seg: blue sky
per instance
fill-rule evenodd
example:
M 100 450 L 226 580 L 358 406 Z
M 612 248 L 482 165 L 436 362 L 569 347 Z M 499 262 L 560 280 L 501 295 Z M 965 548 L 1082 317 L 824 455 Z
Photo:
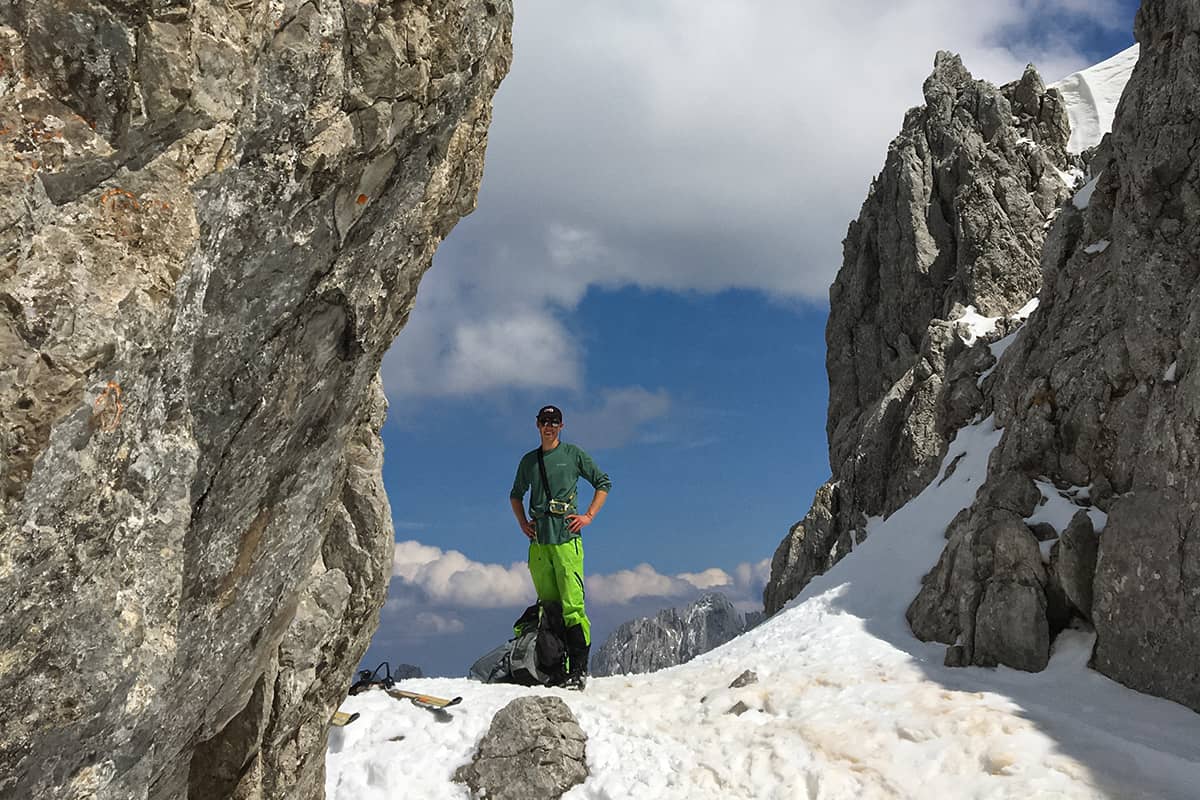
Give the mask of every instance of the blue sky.
M 429 674 L 462 675 L 473 659 L 506 638 L 511 622 L 534 597 L 523 566 L 525 542 L 506 500 L 519 456 L 537 444 L 533 415 L 546 402 L 564 408 L 564 439 L 585 447 L 614 480 L 610 502 L 585 533 L 590 614 L 597 646 L 619 622 L 689 601 L 705 587 L 719 588 L 746 609 L 758 604 L 768 561 L 790 525 L 806 513 L 814 491 L 828 476 L 824 329 L 828 287 L 840 263 L 840 243 L 908 108 L 917 102 L 937 48 L 958 51 L 977 78 L 1012 81 L 1031 60 L 1049 82 L 1131 45 L 1134 4 L 1093 0 L 851 2 L 833 6 L 776 2 L 706 6 L 674 1 L 599 3 L 583 8 L 550 0 L 521 0 L 516 11 L 514 67 L 497 95 L 479 207 L 444 241 L 420 290 L 409 324 L 384 362 L 384 379 L 390 402 L 384 472 L 396 528 L 397 566 L 376 638 L 365 660 L 417 663 Z

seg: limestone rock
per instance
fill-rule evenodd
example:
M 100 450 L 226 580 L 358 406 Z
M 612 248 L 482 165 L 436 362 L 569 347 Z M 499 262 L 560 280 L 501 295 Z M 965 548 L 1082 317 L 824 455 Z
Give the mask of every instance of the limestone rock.
M 592 658 L 591 673 L 598 676 L 651 672 L 684 663 L 729 641 L 747 630 L 747 620 L 722 593 L 709 591 L 684 609 L 667 609 L 652 617 L 625 622 L 613 632 Z
M 750 710 L 752 708 L 743 701 L 739 700 L 732 706 L 728 709 L 726 713 L 736 716 L 740 716 Z
M 1052 548 L 1050 568 L 1054 580 L 1061 588 L 1065 599 L 1076 613 L 1088 621 L 1092 619 L 1093 586 L 1098 555 L 1099 540 L 1087 511 L 1081 510 L 1075 514 L 1071 522 Z
M 559 697 L 541 696 L 516 698 L 497 713 L 470 763 L 462 766 L 455 772 L 455 780 L 468 784 L 473 797 L 491 800 L 556 800 L 574 786 L 584 782 L 588 776 L 586 761 L 586 736 L 566 704 Z
M 1200 515 L 1200 369 L 1200 273 L 1195 256 L 1200 238 L 1200 167 L 1190 155 L 1200 140 L 1200 67 L 1192 56 L 1200 8 L 1194 0 L 1145 0 L 1136 21 L 1141 54 L 1118 108 L 1113 131 L 1091 158 L 1097 187 L 1085 209 L 1065 203 L 1047 239 L 1042 260 L 1044 280 L 1038 309 L 997 367 L 985 405 L 1005 431 L 965 529 L 952 539 L 909 611 L 914 630 L 924 638 L 965 643 L 969 663 L 1031 664 L 1038 660 L 1046 630 L 1061 626 L 1063 610 L 1094 622 L 1097 639 L 1092 666 L 1125 684 L 1200 709 Z M 1056 546 L 1044 594 L 1044 619 L 1034 579 L 994 590 L 988 576 L 957 567 L 997 513 L 1012 506 L 998 485 L 1018 472 L 1063 487 L 1088 487 L 1075 495 L 1109 513 L 1107 525 L 1095 533 L 1086 515 L 1078 514 Z M 954 597 L 977 597 L 996 606 L 994 621 L 984 631 L 978 616 L 951 613 Z
M 1093 618 L 1097 636 L 1093 667 L 1128 686 L 1168 698 L 1200 711 L 1200 556 L 1200 504 L 1175 488 L 1146 488 L 1119 498 L 1113 505 L 1106 528 L 1100 535 L 1094 590 Z
M 758 677 L 756 673 L 750 670 L 746 670 L 731 682 L 729 688 L 742 688 L 746 686 L 754 684 L 758 682 Z
M 970 663 L 966 653 L 966 648 L 961 645 L 952 645 L 946 648 L 943 664 L 947 667 L 959 667 L 966 666 Z
M 327 724 L 376 625 L 390 563 L 391 517 L 380 476 L 385 403 L 377 374 L 384 353 L 403 326 L 436 246 L 475 201 L 494 92 L 509 65 L 512 8 L 509 0 L 453 0 L 444 3 L 230 2 L 211 0 L 51 0 L 0 4 L 0 225 L 0 643 L 5 666 L 0 672 L 0 795 L 7 797 L 272 798 L 321 796 Z
M 1058 176 L 1071 165 L 1065 150 L 1069 130 L 1061 97 L 1029 67 L 1020 80 L 1000 88 L 972 78 L 958 57 L 942 51 L 924 85 L 925 105 L 909 111 L 855 223 L 851 223 L 844 245 L 844 262 L 830 291 L 830 316 L 826 331 L 830 399 L 827 424 L 833 478 L 819 490 L 808 515 L 793 527 L 776 552 L 763 603 L 768 614 L 779 610 L 815 576 L 827 570 L 865 536 L 865 518 L 892 513 L 932 480 L 955 430 L 981 412 L 985 401 L 979 377 L 996 363 L 986 343 L 1011 332 L 1003 318 L 990 338 L 972 342 L 958 319 L 969 306 L 986 315 L 1006 317 L 1037 295 L 1041 282 L 1040 256 L 1047 223 L 1071 190 Z
M 905 614 L 917 638 L 960 646 L 953 659 L 990 666 L 1001 664 L 1031 671 L 1043 669 L 1048 659 L 1050 630 L 1046 612 L 1045 586 L 1048 580 L 1036 538 L 1017 514 L 1008 510 L 972 515 L 952 537 L 935 568 L 925 577 L 922 588 Z
M 993 580 L 986 585 L 976 620 L 972 663 L 987 666 L 1002 664 L 1027 671 L 1040 671 L 1048 664 L 1050 642 L 1045 593 L 1041 585 L 999 580 Z
M 840 538 L 835 522 L 839 499 L 838 484 L 828 481 L 817 490 L 808 515 L 792 528 L 777 548 L 771 563 L 771 578 L 764 590 L 764 610 L 768 615 L 776 613 L 792 598 L 796 596 L 812 578 L 828 569 L 851 546 L 850 537 Z

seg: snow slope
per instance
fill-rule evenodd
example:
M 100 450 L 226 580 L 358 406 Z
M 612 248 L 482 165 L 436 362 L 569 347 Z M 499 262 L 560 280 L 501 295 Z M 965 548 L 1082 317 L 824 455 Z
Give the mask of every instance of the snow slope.
M 1067 148 L 1069 152 L 1079 153 L 1099 143 L 1103 135 L 1111 130 L 1117 105 L 1138 58 L 1139 48 L 1136 44 L 1100 63 L 1079 72 L 1074 73 L 1051 85 L 1063 94 L 1071 127 L 1071 134 Z
M 333 800 L 466 798 L 465 789 L 451 780 L 454 769 L 470 759 L 493 714 L 511 699 L 529 693 L 558 694 L 569 704 L 587 735 L 588 781 L 565 795 L 571 799 L 676 798 L 1153 798 L 1193 800 L 1200 791 L 1200 716 L 1177 704 L 1135 693 L 1086 668 L 1093 636 L 1068 630 L 1058 638 L 1048 670 L 1037 675 L 999 668 L 943 668 L 943 646 L 920 643 L 909 632 L 903 612 L 944 546 L 943 529 L 956 512 L 969 505 L 986 474 L 987 457 L 1001 437 L 990 419 L 958 432 L 936 481 L 888 520 L 871 520 L 868 538 L 826 575 L 818 577 L 783 611 L 747 634 L 680 667 L 653 674 L 593 679 L 585 693 L 486 685 L 459 679 L 406 680 L 403 687 L 444 696 L 464 696 L 463 704 L 439 716 L 375 692 L 347 699 L 342 710 L 361 712 L 358 722 L 331 733 L 327 761 L 327 794 Z M 756 671 L 760 682 L 740 689 L 725 688 L 746 668 Z M 739 716 L 728 712 L 739 700 L 751 709 Z

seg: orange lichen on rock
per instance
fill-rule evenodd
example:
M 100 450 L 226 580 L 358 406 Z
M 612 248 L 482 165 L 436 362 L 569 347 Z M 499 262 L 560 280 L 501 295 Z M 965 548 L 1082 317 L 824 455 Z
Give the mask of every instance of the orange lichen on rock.
M 121 207 L 121 206 L 128 207 L 131 205 L 134 210 L 139 210 L 141 207 L 135 195 L 127 190 L 116 188 L 112 188 L 107 190 L 102 194 L 99 202 L 103 206 L 107 205 Z
M 361 194 L 357 197 L 356 201 L 358 205 L 363 205 L 368 202 L 368 198 L 366 194 Z
M 124 406 L 121 399 L 122 395 L 122 390 L 118 382 L 109 380 L 106 387 L 96 399 L 94 403 L 94 410 L 93 419 L 100 430 L 108 432 L 115 430 L 119 423 L 123 412 Z

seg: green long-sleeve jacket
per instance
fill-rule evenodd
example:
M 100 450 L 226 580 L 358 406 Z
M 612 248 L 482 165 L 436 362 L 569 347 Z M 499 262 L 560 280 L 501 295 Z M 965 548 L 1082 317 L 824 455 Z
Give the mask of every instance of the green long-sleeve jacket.
M 530 493 L 530 515 L 535 520 L 538 544 L 560 544 L 579 535 L 568 530 L 564 516 L 548 514 L 548 503 L 551 498 L 571 503 L 570 515 L 578 513 L 575 500 L 578 480 L 581 476 L 596 490 L 611 491 L 610 477 L 600 470 L 590 456 L 582 448 L 560 441 L 557 447 L 543 455 L 547 477 L 553 493 L 548 494 L 542 485 L 537 456 L 540 447 L 525 454 L 520 460 L 510 495 L 512 499 L 522 500 L 526 492 Z

